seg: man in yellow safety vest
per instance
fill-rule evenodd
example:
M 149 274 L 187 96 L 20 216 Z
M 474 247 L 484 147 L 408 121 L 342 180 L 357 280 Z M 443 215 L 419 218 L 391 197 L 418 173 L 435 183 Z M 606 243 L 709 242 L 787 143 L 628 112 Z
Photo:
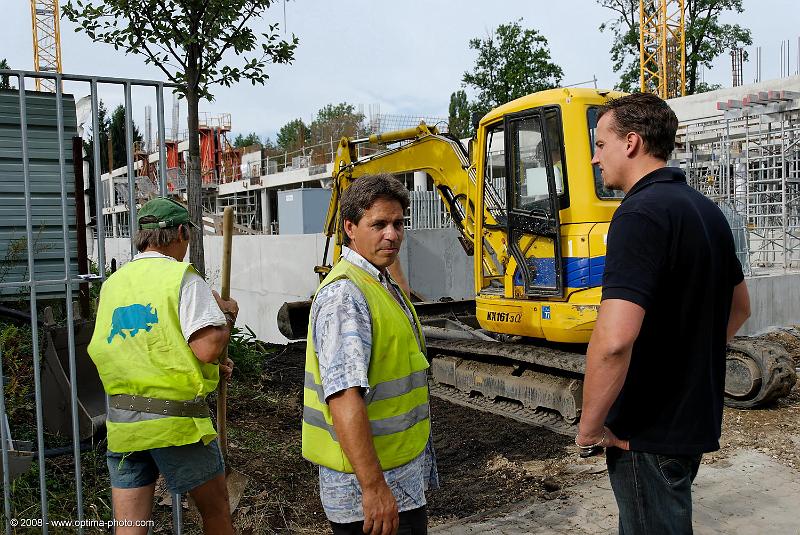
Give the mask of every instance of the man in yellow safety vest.
M 108 439 L 107 462 L 110 474 L 117 534 L 147 534 L 156 480 L 160 472 L 173 493 L 190 493 L 202 515 L 205 533 L 233 534 L 223 464 L 205 396 L 216 388 L 221 373 L 228 379 L 234 366 L 230 360 L 218 365 L 217 360 L 228 341 L 239 310 L 235 300 L 222 300 L 191 265 L 184 262 L 191 231 L 188 211 L 177 202 L 163 197 L 147 202 L 138 213 L 139 230 L 134 240 L 139 253 L 103 284 L 94 331 L 89 350 L 110 400 L 106 423 Z
M 346 236 L 341 258 L 325 279 L 316 293 L 311 312 L 306 357 L 302 443 L 303 456 L 319 466 L 321 502 L 335 534 L 392 534 L 397 532 L 427 534 L 426 490 L 439 485 L 431 434 L 425 344 L 418 318 L 410 301 L 386 270 L 397 257 L 403 237 L 405 209 L 410 205 L 406 186 L 387 174 L 357 179 L 341 196 L 341 212 Z

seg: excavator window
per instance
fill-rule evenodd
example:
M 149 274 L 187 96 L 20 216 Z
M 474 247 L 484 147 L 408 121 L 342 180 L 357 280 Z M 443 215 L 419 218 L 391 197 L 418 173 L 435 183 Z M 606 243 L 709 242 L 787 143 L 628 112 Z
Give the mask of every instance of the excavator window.
M 619 199 L 624 197 L 624 192 L 611 190 L 604 187 L 601 173 L 599 167 L 595 165 L 593 169 L 595 189 L 596 194 L 599 199 L 604 200 Z M 592 157 L 594 156 L 595 146 L 595 132 L 597 125 L 598 117 L 597 119 L 598 109 L 596 106 L 590 106 L 587 111 L 587 118 L 589 133 L 589 141 Z
M 507 217 L 506 192 L 507 179 L 505 151 L 504 123 L 489 128 L 487 135 L 486 150 L 484 201 L 486 210 L 493 220 L 485 220 L 483 225 L 489 228 L 500 226 L 505 227 Z
M 545 154 L 546 150 L 539 115 L 516 120 L 515 137 L 512 142 L 514 147 L 514 186 L 511 201 L 512 208 L 541 217 L 548 218 L 551 214 L 550 190 L 548 177 L 549 169 L 547 165 Z

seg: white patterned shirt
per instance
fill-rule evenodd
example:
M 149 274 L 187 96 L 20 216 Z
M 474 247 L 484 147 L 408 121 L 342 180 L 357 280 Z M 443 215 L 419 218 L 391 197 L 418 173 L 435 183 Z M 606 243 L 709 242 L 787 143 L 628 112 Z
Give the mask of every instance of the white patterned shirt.
M 361 387 L 365 396 L 370 388 L 368 377 L 372 340 L 370 311 L 365 296 L 351 280 L 341 279 L 325 286 L 315 297 L 311 311 L 313 340 L 317 352 L 324 395 L 326 400 L 335 393 L 354 387 Z M 399 512 L 415 509 L 426 505 L 425 491 L 439 486 L 435 455 L 432 441 L 430 437 L 423 453 L 405 465 L 384 472 L 384 477 L 395 497 Z M 329 520 L 336 523 L 349 523 L 363 520 L 362 493 L 355 474 L 339 472 L 320 465 L 319 470 L 320 494 L 323 508 Z M 343 246 L 342 257 L 365 271 L 383 284 L 391 294 L 400 295 L 401 291 L 394 281 L 353 250 Z M 419 344 L 421 334 L 417 330 L 412 314 L 403 300 L 398 299 L 413 328 Z

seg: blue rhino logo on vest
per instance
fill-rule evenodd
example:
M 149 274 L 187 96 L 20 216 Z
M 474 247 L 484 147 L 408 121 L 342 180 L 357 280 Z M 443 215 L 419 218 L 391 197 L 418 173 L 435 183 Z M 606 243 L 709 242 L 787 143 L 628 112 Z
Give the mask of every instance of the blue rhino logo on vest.
M 112 318 L 112 327 L 109 335 L 107 341 L 110 344 L 116 335 L 120 335 L 124 340 L 126 337 L 124 330 L 128 330 L 130 337 L 133 337 L 141 330 L 149 332 L 158 321 L 157 310 L 148 303 L 147 305 L 137 304 L 116 308 L 113 313 Z

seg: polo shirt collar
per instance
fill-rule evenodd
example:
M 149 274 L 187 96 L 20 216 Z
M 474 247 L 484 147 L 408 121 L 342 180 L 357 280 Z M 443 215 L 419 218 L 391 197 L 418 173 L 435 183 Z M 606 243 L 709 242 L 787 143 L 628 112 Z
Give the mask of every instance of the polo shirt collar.
M 646 187 L 655 183 L 664 182 L 686 182 L 686 178 L 682 169 L 674 167 L 662 167 L 649 173 L 640 179 L 628 192 L 623 199 L 622 202 Z

